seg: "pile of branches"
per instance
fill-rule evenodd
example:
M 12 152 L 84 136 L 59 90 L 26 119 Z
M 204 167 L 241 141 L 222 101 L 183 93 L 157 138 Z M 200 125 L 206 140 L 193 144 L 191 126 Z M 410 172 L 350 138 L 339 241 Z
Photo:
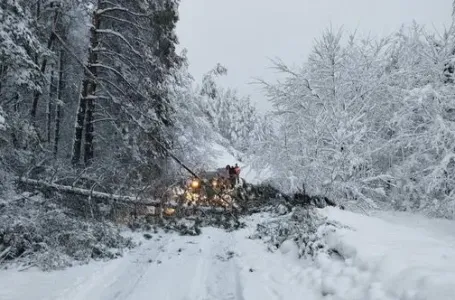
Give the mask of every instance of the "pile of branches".
M 323 208 L 329 206 L 338 207 L 344 210 L 343 206 L 324 196 L 314 195 L 312 196 L 307 194 L 304 189 L 292 195 L 288 195 L 281 192 L 281 191 L 269 184 L 261 184 L 257 185 L 247 184 L 245 186 L 237 191 L 236 197 L 242 209 L 242 214 L 249 214 L 266 210 L 279 204 L 285 205 L 289 210 L 293 207 L 299 207 L 312 208 L 310 207 Z
M 193 235 L 191 236 L 200 235 L 203 231 L 203 227 L 211 227 L 220 228 L 229 231 L 236 230 L 244 227 L 245 223 L 240 221 L 230 214 L 214 214 L 204 217 L 185 218 L 179 219 L 174 219 L 163 223 L 162 226 L 166 231 L 175 231 L 182 235 Z
M 196 214 L 192 215 L 186 215 L 176 214 L 172 216 L 168 216 L 164 217 L 151 215 L 138 218 L 129 224 L 129 226 L 132 230 L 147 231 L 153 230 L 157 233 L 159 228 L 164 229 L 165 232 L 176 232 L 182 235 L 187 235 L 194 236 L 202 234 L 204 227 L 211 227 L 220 228 L 229 231 L 236 230 L 245 227 L 245 223 L 240 220 L 239 215 L 235 214 L 231 211 L 219 209 L 213 209 L 211 210 L 195 210 Z
M 323 196 L 313 196 L 306 194 L 304 189 L 290 196 L 283 194 L 278 190 L 269 185 L 261 185 L 252 188 L 253 193 L 258 196 L 254 197 L 257 201 L 250 202 L 250 206 L 249 211 L 257 212 L 261 211 L 271 213 L 273 217 L 268 221 L 258 224 L 255 233 L 249 238 L 262 240 L 267 244 L 269 251 L 275 251 L 283 246 L 284 242 L 292 242 L 298 247 L 298 258 L 313 258 L 320 253 L 339 256 L 339 253 L 334 249 L 330 249 L 324 241 L 327 234 L 334 231 L 341 225 L 328 222 L 327 220 L 318 213 L 317 208 L 323 208 L 329 206 L 337 207 L 344 209 L 343 205 L 338 205 L 333 201 Z
M 212 227 L 219 228 L 230 231 L 245 227 L 245 223 L 242 221 L 242 217 L 260 211 L 265 208 L 284 200 L 280 192 L 271 186 L 267 185 L 259 185 L 245 184 L 241 187 L 235 189 L 230 197 L 234 200 L 236 205 L 231 207 L 222 207 L 218 206 L 210 207 L 202 207 L 196 206 L 192 207 L 187 207 L 181 210 L 177 207 L 175 213 L 171 216 L 164 216 L 152 215 L 140 217 L 131 222 L 130 228 L 134 230 L 149 230 L 152 228 L 162 228 L 167 231 L 172 231 L 177 232 L 182 235 L 201 235 L 203 227 Z
M 86 263 L 92 259 L 111 259 L 122 255 L 123 249 L 135 247 L 132 240 L 121 235 L 119 228 L 110 223 L 83 218 L 77 213 L 62 206 L 60 201 L 54 201 L 50 199 L 46 199 L 40 194 L 23 193 L 22 195 L 17 195 L 12 199 L 0 201 L 0 264 L 7 265 L 13 263 L 18 263 L 24 267 L 35 266 L 43 270 L 61 269 L 76 264 Z
M 316 220 L 315 214 L 298 217 L 300 213 L 306 212 L 308 214 L 312 213 L 312 208 L 322 208 L 328 206 L 337 206 L 334 202 L 324 197 L 314 196 L 309 196 L 302 192 L 290 196 L 283 194 L 275 188 L 267 184 L 259 185 L 246 184 L 235 190 L 232 196 L 238 206 L 237 209 L 233 209 L 218 207 L 206 208 L 194 206 L 194 209 L 186 209 L 181 211 L 177 208 L 176 212 L 171 216 L 145 216 L 135 219 L 130 225 L 131 229 L 149 230 L 152 228 L 163 228 L 167 231 L 173 231 L 183 235 L 198 235 L 202 233 L 203 227 L 212 227 L 221 228 L 227 230 L 234 230 L 245 227 L 245 223 L 241 221 L 243 216 L 247 216 L 262 211 L 279 211 L 284 214 L 293 211 L 292 221 L 295 227 L 304 232 L 310 232 L 315 228 L 308 226 L 308 222 Z M 303 239 L 301 243 L 306 243 Z
M 281 204 L 272 208 L 273 212 L 276 216 L 267 221 L 258 224 L 255 233 L 249 238 L 254 239 L 261 239 L 267 244 L 268 250 L 274 252 L 279 249 L 287 242 L 292 242 L 298 247 L 298 258 L 313 258 L 320 253 L 326 253 L 329 255 L 339 255 L 335 249 L 330 249 L 325 242 L 325 235 L 336 230 L 341 225 L 329 222 L 323 217 L 321 217 L 313 207 L 296 206 L 290 209 L 287 205 Z

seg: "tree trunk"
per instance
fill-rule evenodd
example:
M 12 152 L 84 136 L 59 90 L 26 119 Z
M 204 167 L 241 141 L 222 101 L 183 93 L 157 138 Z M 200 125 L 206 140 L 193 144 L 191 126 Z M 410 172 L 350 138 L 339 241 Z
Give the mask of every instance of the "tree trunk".
M 20 96 L 18 92 L 16 90 L 13 102 L 14 103 L 13 108 L 14 112 L 17 113 L 19 112 L 20 104 Z
M 90 164 L 94 156 L 94 149 L 93 145 L 94 131 L 93 116 L 95 107 L 94 98 L 97 86 L 96 87 L 96 83 L 93 79 L 89 87 L 90 87 L 88 91 L 88 98 L 86 98 L 86 108 L 85 129 L 84 162 L 86 166 Z M 98 57 L 97 52 L 93 50 L 98 46 L 98 36 L 96 31 L 100 28 L 101 18 L 96 12 L 93 17 L 93 26 L 91 29 L 91 37 L 90 39 L 91 45 L 88 68 L 91 73 L 96 79 L 97 73 L 97 68 L 92 66 L 98 62 Z M 98 6 L 100 9 L 100 0 Z
M 38 20 L 40 18 L 41 12 L 41 0 L 38 0 L 36 3 L 36 19 Z
M 47 100 L 46 117 L 46 130 L 47 142 L 50 146 L 51 140 L 51 123 L 52 115 L 51 117 L 52 106 L 52 102 L 54 98 L 55 94 L 55 85 L 54 70 L 52 70 L 50 75 L 49 96 Z
M 63 48 L 59 53 L 59 64 L 57 92 L 56 110 L 55 115 L 55 122 L 54 143 L 54 148 L 53 150 L 54 158 L 57 158 L 60 130 L 61 109 L 62 103 L 63 80 Z
M 3 88 L 2 84 L 4 80 L 5 79 L 3 79 L 6 73 L 6 67 L 2 64 L 0 64 L 0 99 L 1 101 L 2 88 Z
M 56 28 L 59 17 L 59 12 L 56 10 L 54 17 L 53 24 L 53 28 L 48 40 L 47 47 L 48 49 L 52 49 L 52 47 L 56 37 L 54 33 L 55 28 Z M 37 110 L 39 99 L 41 95 L 41 92 L 35 91 L 32 104 L 32 108 L 30 113 L 33 121 L 36 118 Z M 47 58 L 44 58 L 41 65 L 40 71 L 43 75 L 45 73 L 47 64 Z M 51 8 L 55 7 L 54 6 L 53 1 L 50 5 Z M 36 63 L 37 61 L 37 55 L 36 57 Z
M 32 186 L 44 191 L 49 190 L 56 190 L 63 193 L 67 193 L 76 194 L 103 200 L 112 200 L 121 202 L 130 203 L 152 205 L 157 205 L 161 203 L 161 200 L 151 199 L 146 199 L 140 198 L 133 196 L 123 195 L 119 195 L 96 191 L 89 189 L 81 188 L 73 186 L 62 185 L 51 182 L 45 182 L 45 181 L 26 178 L 18 178 L 20 183 Z
M 85 129 L 85 142 L 84 161 L 85 165 L 89 165 L 94 156 L 93 142 L 94 132 L 93 117 L 94 107 L 95 109 L 94 100 L 90 98 L 87 102 L 86 120 Z
M 72 161 L 73 165 L 77 165 L 80 161 L 82 140 L 84 123 L 85 120 L 86 104 L 85 100 L 87 97 L 88 88 L 90 79 L 86 77 L 83 82 L 82 87 L 81 95 L 79 101 L 79 106 L 76 118 L 75 129 L 75 133 L 73 145 L 73 150 Z
M 84 160 L 85 165 L 89 164 L 93 157 L 93 129 L 94 95 L 96 91 L 96 82 L 97 68 L 93 66 L 97 61 L 99 59 L 95 50 L 97 46 L 98 42 L 97 30 L 100 26 L 100 16 L 95 12 L 92 19 L 92 24 L 90 42 L 90 46 L 87 67 L 88 71 L 85 72 L 82 91 L 79 102 L 79 108 L 76 120 L 72 162 L 74 166 L 79 163 L 81 158 L 81 152 L 84 124 L 85 126 Z M 102 1 L 98 1 L 98 10 L 100 7 Z M 96 78 L 92 78 L 93 75 Z

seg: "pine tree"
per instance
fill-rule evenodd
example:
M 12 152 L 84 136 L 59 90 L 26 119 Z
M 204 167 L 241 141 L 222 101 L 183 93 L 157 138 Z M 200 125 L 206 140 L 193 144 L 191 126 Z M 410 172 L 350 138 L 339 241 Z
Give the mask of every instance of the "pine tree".
M 84 161 L 86 165 L 90 164 L 95 152 L 94 143 L 95 131 L 94 124 L 98 122 L 94 115 L 109 121 L 100 124 L 98 130 L 100 135 L 115 137 L 109 140 L 109 147 L 121 150 L 126 155 L 132 157 L 133 148 L 137 148 L 136 143 L 145 143 L 144 147 L 155 148 L 150 154 L 159 148 L 147 139 L 144 133 L 153 135 L 153 138 L 166 144 L 162 130 L 165 126 L 172 126 L 172 105 L 169 101 L 165 84 L 172 68 L 180 63 L 175 51 L 176 38 L 174 31 L 177 20 L 177 4 L 172 1 L 123 1 L 119 0 L 111 2 L 99 1 L 93 13 L 90 43 L 90 50 L 86 67 L 75 130 L 72 162 L 77 165 L 82 155 L 82 141 L 84 141 Z
M 40 92 L 42 90 L 43 74 L 40 70 L 35 62 L 35 55 L 44 53 L 44 50 L 37 36 L 31 11 L 24 5 L 23 1 L 15 0 L 1 2 L 0 9 L 0 67 L 2 82 L 0 91 L 2 100 L 8 105 L 15 104 L 14 101 L 21 92 L 26 93 L 30 91 Z

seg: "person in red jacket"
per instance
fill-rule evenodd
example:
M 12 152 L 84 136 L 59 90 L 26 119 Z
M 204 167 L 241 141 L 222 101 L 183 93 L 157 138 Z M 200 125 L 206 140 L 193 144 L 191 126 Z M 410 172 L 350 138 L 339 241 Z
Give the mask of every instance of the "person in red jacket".
M 240 178 L 239 177 L 241 169 L 240 168 L 236 162 L 234 169 L 235 169 L 236 181 L 238 183 L 240 182 Z

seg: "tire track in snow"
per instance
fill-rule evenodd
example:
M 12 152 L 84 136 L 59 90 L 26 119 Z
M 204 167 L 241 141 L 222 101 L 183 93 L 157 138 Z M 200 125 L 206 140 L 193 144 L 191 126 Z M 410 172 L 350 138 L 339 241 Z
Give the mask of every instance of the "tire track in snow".
M 127 299 L 128 294 L 135 288 L 151 265 L 144 259 L 152 257 L 157 258 L 160 254 L 160 252 L 165 251 L 165 246 L 170 238 L 167 236 L 159 241 L 160 247 L 153 246 L 156 240 L 148 241 L 129 252 L 125 256 L 103 264 L 93 273 L 90 276 L 82 278 L 76 282 L 76 284 L 65 290 L 53 300 L 64 300 L 68 299 L 77 300 L 97 299 L 102 300 L 123 299 Z M 143 261 L 138 258 L 144 258 Z
M 212 246 L 212 253 L 211 257 L 213 262 L 211 265 L 210 273 L 206 284 L 208 297 L 207 300 L 211 299 L 230 300 L 244 300 L 243 293 L 243 288 L 239 276 L 239 268 L 235 261 L 236 249 L 236 242 L 232 233 L 223 232 L 218 233 L 218 239 Z
M 239 279 L 242 283 L 242 293 L 244 299 L 279 300 L 286 299 L 286 300 L 299 299 L 317 300 L 324 299 L 323 295 L 311 285 L 302 284 L 307 281 L 302 278 L 302 283 L 295 277 L 299 274 L 305 274 L 302 270 L 304 266 L 301 261 L 288 255 L 284 255 L 279 252 L 273 253 L 266 250 L 268 246 L 261 240 L 254 240 L 249 238 L 255 231 L 255 226 L 259 220 L 247 220 L 250 224 L 245 228 L 235 232 L 237 243 L 237 252 L 240 255 L 235 259 L 239 267 Z
M 234 260 L 230 263 L 234 264 L 235 268 L 235 276 L 236 290 L 236 294 L 237 300 L 245 300 L 243 295 L 243 291 L 244 289 L 240 279 L 240 271 L 238 266 L 236 262 Z
M 184 298 L 187 300 L 200 299 L 204 299 L 206 296 L 205 286 L 204 284 L 206 280 L 209 266 L 207 257 L 205 257 L 206 253 L 205 247 L 207 246 L 206 241 L 207 237 L 203 237 L 203 238 L 200 244 L 195 244 L 200 246 L 200 250 L 199 255 L 196 255 L 196 270 L 189 286 L 188 295 Z M 171 300 L 175 300 L 170 298 L 169 298 Z
M 134 300 L 149 299 L 153 294 L 153 299 L 168 300 L 196 299 L 199 300 L 206 298 L 205 283 L 210 270 L 210 266 L 212 262 L 210 259 L 211 247 L 211 240 L 205 236 L 190 237 L 186 236 L 176 236 L 170 240 L 165 252 L 163 252 L 158 256 L 159 264 L 155 264 L 147 270 L 143 278 L 130 295 L 128 299 Z
M 102 291 L 102 295 L 97 299 L 116 300 L 129 300 L 134 291 L 141 282 L 146 274 L 153 265 L 159 259 L 162 254 L 167 252 L 169 248 L 171 237 L 167 236 L 159 241 L 160 247 L 155 246 L 156 241 L 151 240 L 145 245 L 140 246 L 141 248 L 133 255 L 134 259 L 122 270 L 118 270 L 122 272 Z

